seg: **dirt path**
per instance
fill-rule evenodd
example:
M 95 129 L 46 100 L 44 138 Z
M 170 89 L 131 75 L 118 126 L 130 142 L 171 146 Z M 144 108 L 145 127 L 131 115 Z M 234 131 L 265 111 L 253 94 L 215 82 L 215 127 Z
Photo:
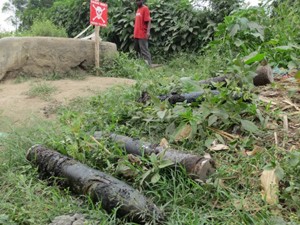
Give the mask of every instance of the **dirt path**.
M 56 91 L 51 96 L 51 100 L 44 100 L 38 97 L 30 97 L 27 93 L 36 81 L 32 80 L 17 84 L 12 80 L 10 80 L 0 84 L 0 132 L 4 130 L 3 126 L 1 127 L 1 122 L 3 125 L 3 121 L 10 121 L 14 124 L 22 124 L 22 122 L 30 118 L 34 115 L 40 117 L 47 118 L 51 117 L 46 109 L 50 109 L 58 105 L 65 104 L 71 100 L 78 97 L 86 97 L 91 96 L 115 85 L 129 85 L 134 84 L 135 81 L 127 79 L 98 77 L 88 77 L 83 80 L 66 80 L 44 81 L 41 82 L 48 86 L 55 87 Z

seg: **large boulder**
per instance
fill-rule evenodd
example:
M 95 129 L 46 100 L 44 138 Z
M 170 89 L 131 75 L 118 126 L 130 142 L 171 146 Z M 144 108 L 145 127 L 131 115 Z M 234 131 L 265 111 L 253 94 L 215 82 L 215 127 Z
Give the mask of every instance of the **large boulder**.
M 95 42 L 90 40 L 85 40 L 65 38 L 41 37 L 9 37 L 0 39 L 0 81 L 8 78 L 12 78 L 16 77 L 20 74 L 25 74 L 30 76 L 41 77 L 48 74 L 55 73 L 63 74 L 71 72 L 73 70 L 86 70 L 93 67 L 95 64 Z M 117 55 L 117 49 L 115 43 L 105 42 L 100 42 L 100 63 Z

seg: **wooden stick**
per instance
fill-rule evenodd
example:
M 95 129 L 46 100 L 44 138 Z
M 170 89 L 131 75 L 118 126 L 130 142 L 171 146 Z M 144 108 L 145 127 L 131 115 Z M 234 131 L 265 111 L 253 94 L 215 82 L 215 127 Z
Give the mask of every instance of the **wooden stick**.
M 274 135 L 275 145 L 278 146 L 278 141 L 277 132 L 274 132 Z
M 110 155 L 111 155 L 111 152 L 107 149 L 99 142 L 92 136 L 90 136 L 94 142 L 95 141 L 99 146 L 103 147 L 104 151 Z
M 289 100 L 286 99 L 282 101 L 290 105 L 296 109 L 296 110 L 300 111 L 300 109 L 297 105 L 293 103 Z
M 216 132 L 217 133 L 226 138 L 229 140 L 231 140 L 239 138 L 239 136 L 237 135 L 233 135 L 221 130 L 215 129 L 217 128 L 209 127 L 207 128 L 209 129 Z
M 92 25 L 89 25 L 89 26 L 76 36 L 75 35 L 74 39 L 78 38 L 89 29 Z
M 289 116 L 293 116 L 299 114 L 300 114 L 300 111 L 296 111 L 294 112 L 288 113 Z
M 283 127 L 285 132 L 288 133 L 288 119 L 287 115 L 283 115 Z
M 100 53 L 99 52 L 99 45 L 100 41 L 99 34 L 100 28 L 99 26 L 95 26 L 95 63 L 96 75 L 99 76 L 99 67 L 100 63 L 99 58 Z

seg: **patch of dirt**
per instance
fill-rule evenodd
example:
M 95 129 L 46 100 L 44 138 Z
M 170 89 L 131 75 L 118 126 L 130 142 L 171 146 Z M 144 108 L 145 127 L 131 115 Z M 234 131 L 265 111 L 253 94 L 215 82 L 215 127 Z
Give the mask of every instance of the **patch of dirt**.
M 275 144 L 277 146 L 291 151 L 296 149 L 300 149 L 300 144 L 299 140 L 300 134 L 300 83 L 292 77 L 285 79 L 286 78 L 275 79 L 275 85 L 270 85 L 262 87 L 257 88 L 257 92 L 259 93 L 259 99 L 267 105 L 260 110 L 268 110 L 270 113 L 277 114 L 276 118 L 269 119 L 266 125 L 269 131 L 269 132 L 265 134 L 265 138 L 261 141 L 265 144 L 267 140 L 268 141 Z
M 113 86 L 118 85 L 131 85 L 136 82 L 133 80 L 120 78 L 102 77 L 94 77 L 90 76 L 82 80 L 64 80 L 42 81 L 42 83 L 56 88 L 56 91 L 52 94 L 50 99 L 43 99 L 39 97 L 31 97 L 27 94 L 34 82 L 34 80 L 30 80 L 23 83 L 17 83 L 13 80 L 8 80 L 0 84 L 0 121 L 8 120 L 15 124 L 21 124 L 26 120 L 33 116 L 44 118 L 52 118 L 54 117 L 53 113 L 58 106 L 66 104 L 71 100 L 80 97 L 87 97 L 92 96 Z M 1 129 L 1 121 L 0 124 L 0 132 L 4 130 Z

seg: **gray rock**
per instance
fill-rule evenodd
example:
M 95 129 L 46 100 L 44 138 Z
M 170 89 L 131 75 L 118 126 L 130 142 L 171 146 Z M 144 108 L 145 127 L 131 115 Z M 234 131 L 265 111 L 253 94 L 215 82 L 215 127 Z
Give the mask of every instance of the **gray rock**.
M 48 225 L 84 225 L 85 219 L 83 215 L 81 214 L 77 214 L 77 213 L 73 215 L 64 215 L 53 218 L 55 219 Z
M 264 64 L 264 65 L 259 66 L 256 71 L 256 75 L 257 74 L 253 79 L 253 84 L 256 86 L 261 86 L 269 84 L 274 82 L 273 73 L 272 69 L 268 64 Z
M 40 37 L 8 37 L 0 39 L 0 81 L 9 78 L 14 78 L 21 74 L 37 77 L 41 77 L 48 74 L 56 73 L 63 74 L 76 70 L 86 71 L 86 70 L 95 66 L 95 46 L 94 41 L 66 38 Z M 100 42 L 100 65 L 105 59 L 108 60 L 114 57 L 118 54 L 116 46 L 114 43 L 106 42 Z

